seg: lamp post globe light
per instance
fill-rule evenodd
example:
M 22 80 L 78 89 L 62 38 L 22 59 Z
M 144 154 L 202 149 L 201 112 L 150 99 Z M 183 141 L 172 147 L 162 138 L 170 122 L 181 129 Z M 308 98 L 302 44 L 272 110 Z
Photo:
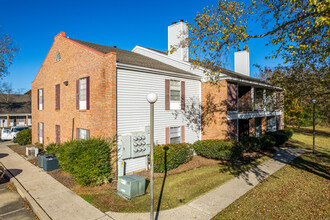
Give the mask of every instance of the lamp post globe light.
M 315 154 L 315 105 L 317 101 L 318 100 L 313 99 L 312 101 L 313 105 L 313 154 Z
M 154 177 L 154 157 L 153 153 L 154 143 L 154 104 L 157 100 L 158 98 L 157 94 L 153 93 L 149 93 L 147 96 L 147 100 L 150 104 L 150 219 L 153 220 L 154 218 L 154 206 L 153 208 L 154 202 Z

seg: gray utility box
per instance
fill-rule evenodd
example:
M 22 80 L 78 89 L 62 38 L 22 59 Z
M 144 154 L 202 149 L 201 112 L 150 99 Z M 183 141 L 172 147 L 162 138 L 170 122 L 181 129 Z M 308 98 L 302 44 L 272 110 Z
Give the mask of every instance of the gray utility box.
M 43 159 L 43 169 L 46 171 L 51 171 L 59 168 L 59 166 L 58 159 L 53 155 L 51 156 L 45 156 Z
M 135 132 L 131 133 L 128 135 L 122 135 L 118 137 L 117 149 L 118 151 L 118 159 L 122 159 L 120 160 L 139 157 L 149 155 L 150 153 L 150 130 L 149 126 L 146 126 L 144 132 Z
M 138 196 L 145 194 L 146 186 L 146 179 L 140 176 L 133 174 L 132 175 L 122 176 L 118 178 L 117 187 L 117 194 L 121 195 L 122 196 L 126 199 L 131 199 Z
M 44 153 L 46 154 L 42 153 L 38 155 L 38 167 L 43 168 L 43 161 L 45 157 L 49 156 L 53 156 L 53 154 L 49 153 Z

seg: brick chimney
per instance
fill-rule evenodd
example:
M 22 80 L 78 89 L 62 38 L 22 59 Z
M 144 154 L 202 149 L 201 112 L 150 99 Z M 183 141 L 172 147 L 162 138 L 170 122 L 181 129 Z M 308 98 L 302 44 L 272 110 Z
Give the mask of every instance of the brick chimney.
M 234 60 L 235 64 L 235 72 L 236 72 L 249 76 L 250 74 L 250 69 L 249 52 L 246 50 L 242 51 L 235 52 L 235 56 Z
M 182 20 L 178 21 L 180 22 L 173 22 L 168 28 L 168 56 L 181 60 L 185 61 L 189 61 L 189 51 L 188 46 L 183 46 L 185 41 L 188 37 L 188 27 L 186 23 Z M 170 53 L 172 46 L 176 49 L 173 53 Z

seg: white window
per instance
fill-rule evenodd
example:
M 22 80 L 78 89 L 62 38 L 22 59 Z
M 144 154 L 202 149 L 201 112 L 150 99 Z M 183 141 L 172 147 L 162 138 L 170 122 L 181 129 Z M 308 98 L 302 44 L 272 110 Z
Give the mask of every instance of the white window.
M 181 143 L 181 128 L 179 127 L 171 127 L 170 130 L 170 141 L 171 145 L 173 143 Z
M 81 98 L 79 98 L 80 104 L 79 102 L 80 110 L 86 110 L 87 108 L 87 80 L 86 78 L 82 78 L 81 80 L 80 78 L 80 88 L 79 95 L 80 93 L 79 97 Z
M 43 123 L 39 123 L 39 142 L 42 143 L 43 143 Z
M 61 56 L 60 52 L 57 52 L 56 55 L 55 62 L 56 62 L 60 61 L 61 57 Z
M 266 127 L 267 131 L 274 131 L 278 130 L 276 128 L 276 120 L 275 116 L 271 116 L 273 117 L 267 117 L 267 122 Z
M 170 109 L 181 109 L 181 82 L 176 80 L 171 80 L 170 83 Z
M 43 110 L 43 89 L 39 89 L 39 110 Z
M 87 129 L 80 129 L 79 133 L 80 131 L 80 140 L 86 140 L 88 137 L 88 133 Z
M 25 117 L 23 118 L 19 118 L 18 121 L 18 125 L 25 125 L 26 124 L 26 120 Z

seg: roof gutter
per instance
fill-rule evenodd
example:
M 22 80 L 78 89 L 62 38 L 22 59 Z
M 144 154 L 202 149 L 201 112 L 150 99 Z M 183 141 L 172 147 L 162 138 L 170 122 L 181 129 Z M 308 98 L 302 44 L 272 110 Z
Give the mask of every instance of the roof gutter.
M 119 69 L 123 69 L 137 71 L 147 73 L 163 75 L 176 77 L 188 79 L 195 80 L 199 80 L 203 79 L 199 76 L 195 75 L 188 75 L 180 73 L 173 72 L 161 70 L 149 68 L 132 65 L 120 63 L 119 64 L 117 61 L 116 66 Z

